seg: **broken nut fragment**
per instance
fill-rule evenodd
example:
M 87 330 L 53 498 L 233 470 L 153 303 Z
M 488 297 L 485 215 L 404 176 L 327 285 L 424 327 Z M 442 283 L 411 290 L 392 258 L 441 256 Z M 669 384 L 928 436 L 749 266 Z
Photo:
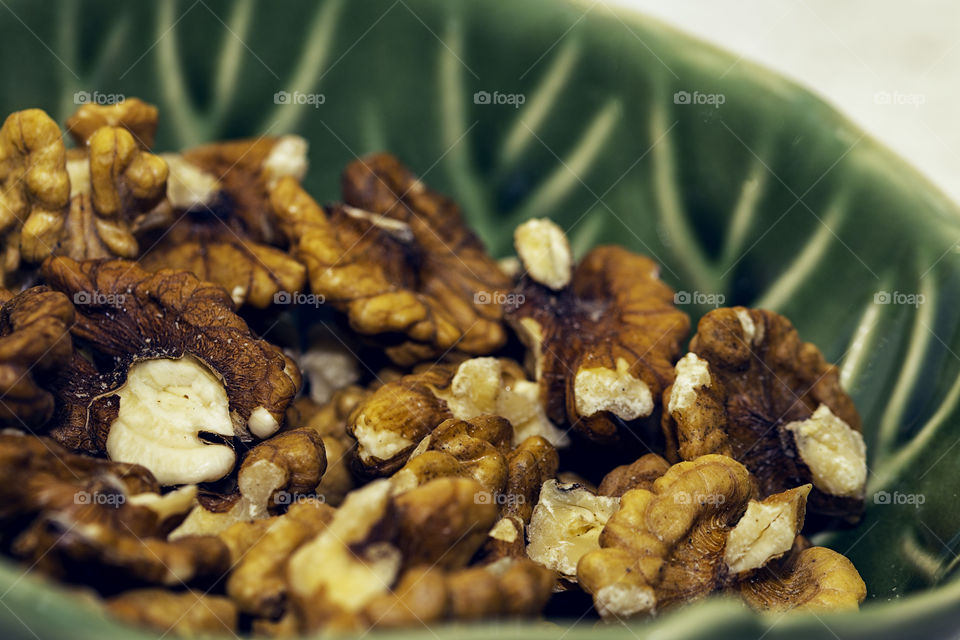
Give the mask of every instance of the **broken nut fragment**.
M 665 459 L 655 453 L 651 453 L 643 456 L 633 463 L 616 467 L 603 478 L 597 489 L 597 494 L 607 496 L 620 497 L 629 490 L 636 489 L 652 490 L 654 482 L 668 470 L 670 465 Z
M 541 488 L 538 502 L 533 511 L 529 526 L 527 553 L 531 559 L 571 580 L 577 579 L 577 564 L 586 553 L 599 549 L 600 534 L 609 519 L 620 506 L 620 498 L 596 495 L 577 484 L 560 484 L 555 480 L 548 480 Z
M 791 550 L 804 522 L 806 500 L 811 488 L 809 484 L 770 496 L 761 502 L 751 500 L 744 514 L 728 535 L 724 552 L 724 561 L 732 574 L 742 574 L 764 566 L 772 560 L 781 557 Z
M 67 130 L 79 146 L 84 145 L 98 129 L 105 127 L 118 127 L 127 130 L 134 138 L 142 149 L 147 150 L 153 147 L 158 121 L 158 112 L 156 107 L 137 98 L 131 97 L 110 105 L 90 103 L 81 106 L 66 120 Z
M 560 290 L 568 285 L 572 276 L 573 258 L 567 238 L 562 229 L 548 219 L 532 219 L 518 226 L 514 233 L 514 241 L 518 256 L 525 271 L 533 280 L 553 290 Z
M 77 319 L 72 329 L 73 337 L 111 365 L 102 371 L 76 356 L 55 389 L 64 405 L 56 434 L 67 446 L 108 452 L 114 458 L 143 464 L 160 475 L 165 485 L 217 479 L 232 470 L 233 455 L 228 446 L 202 443 L 197 434 L 214 433 L 229 444 L 233 436 L 248 441 L 275 433 L 300 383 L 299 369 L 276 346 L 256 338 L 232 309 L 232 303 L 221 288 L 202 282 L 189 273 L 165 270 L 152 274 L 125 260 L 77 262 L 63 256 L 45 261 L 41 271 L 48 284 L 77 300 Z M 192 450 L 191 456 L 178 460 L 179 452 L 158 450 L 158 437 L 166 446 Z
M 540 384 L 548 418 L 556 424 L 568 424 L 591 439 L 604 442 L 617 440 L 620 422 L 650 416 L 662 389 L 673 381 L 673 363 L 690 325 L 687 316 L 673 306 L 673 291 L 658 279 L 658 267 L 648 259 L 618 247 L 598 247 L 586 255 L 576 267 L 568 285 L 556 291 L 537 282 L 535 272 L 522 279 L 515 291 L 515 303 L 507 307 L 507 318 L 533 356 L 529 366 Z M 517 234 L 517 251 L 521 258 L 536 251 L 526 245 L 534 242 L 526 232 Z
M 141 589 L 122 593 L 107 600 L 106 607 L 110 614 L 129 623 L 147 626 L 163 633 L 171 633 L 182 636 L 235 634 L 237 627 L 237 608 L 229 598 L 192 591 L 177 592 L 161 589 Z
M 721 453 L 741 460 L 758 480 L 761 498 L 808 482 L 813 484 L 809 502 L 811 512 L 855 518 L 862 510 L 866 473 L 866 450 L 860 430 L 860 419 L 850 397 L 842 390 L 837 369 L 826 362 L 816 346 L 801 341 L 789 320 L 770 311 L 737 308 L 712 310 L 701 319 L 689 353 L 677 363 L 675 383 L 664 392 L 663 425 L 670 455 L 689 460 L 708 453 Z
M 500 306 L 493 302 L 510 287 L 507 279 L 476 237 L 463 223 L 458 205 L 427 188 L 392 156 L 380 153 L 357 161 L 345 168 L 342 181 L 343 204 L 323 209 L 292 179 L 280 180 L 271 194 L 272 206 L 299 259 L 306 265 L 312 291 L 347 315 L 351 327 L 359 333 L 387 338 L 399 334 L 399 340 L 388 342 L 387 353 L 397 364 L 408 365 L 452 351 L 485 356 L 503 345 L 506 339 Z

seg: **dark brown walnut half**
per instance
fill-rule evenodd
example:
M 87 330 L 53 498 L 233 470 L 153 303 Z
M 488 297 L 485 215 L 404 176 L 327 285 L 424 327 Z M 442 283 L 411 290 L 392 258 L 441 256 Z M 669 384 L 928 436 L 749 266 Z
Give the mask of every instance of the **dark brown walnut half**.
M 30 429 L 40 426 L 53 416 L 55 398 L 37 383 L 68 362 L 72 354 L 72 343 L 69 332 L 74 319 L 74 309 L 68 298 L 63 294 L 38 285 L 3 302 L 0 311 L 0 425 Z
M 358 462 L 365 472 L 381 475 L 392 473 L 405 462 L 418 444 L 444 421 L 453 418 L 469 421 L 481 416 L 499 416 L 510 422 L 512 445 L 518 445 L 529 436 L 539 436 L 556 446 L 565 446 L 570 440 L 547 419 L 536 384 L 527 380 L 521 367 L 511 360 L 488 357 L 467 359 L 458 364 L 439 364 L 420 369 L 381 386 L 353 412 L 348 423 L 348 432 L 356 439 Z
M 516 249 L 527 272 L 515 290 L 512 303 L 507 305 L 507 318 L 529 350 L 549 419 L 558 424 L 568 424 L 594 441 L 609 442 L 618 440 L 619 423 L 649 416 L 663 389 L 673 381 L 673 364 L 689 328 L 689 318 L 673 306 L 673 291 L 659 279 L 659 267 L 647 258 L 613 246 L 598 247 L 589 252 L 570 274 L 569 248 L 561 231 L 547 221 L 531 221 L 516 231 Z M 531 223 L 551 229 L 528 234 Z
M 0 435 L 0 496 L 3 504 L 0 519 L 11 539 L 10 548 L 13 554 L 49 573 L 72 580 L 81 580 L 108 591 L 132 584 L 151 584 L 175 586 L 208 581 L 221 575 L 229 567 L 229 554 L 226 546 L 214 537 L 193 537 L 173 542 L 165 540 L 169 518 L 183 515 L 192 503 L 196 488 L 187 488 L 160 496 L 156 479 L 143 467 L 69 453 L 50 439 L 24 435 Z
M 486 253 L 479 239 L 464 225 L 458 205 L 430 190 L 392 156 L 380 153 L 349 164 L 342 177 L 343 204 L 323 209 L 292 179 L 281 180 L 271 194 L 272 206 L 299 259 L 307 266 L 311 290 L 348 316 L 352 328 L 362 334 L 378 336 L 388 343 L 387 354 L 398 364 L 409 365 L 453 350 L 472 355 L 487 355 L 502 346 L 506 339 L 498 300 L 509 287 L 509 279 Z
M 78 355 L 60 375 L 56 388 L 63 407 L 53 433 L 68 446 L 106 452 L 112 459 L 143 464 L 165 485 L 218 480 L 234 468 L 235 455 L 231 443 L 234 437 L 244 440 L 264 439 L 277 431 L 301 381 L 298 369 L 279 348 L 254 336 L 241 318 L 234 314 L 232 301 L 220 287 L 199 280 L 189 272 L 166 270 L 150 274 L 129 261 L 117 260 L 79 262 L 58 256 L 43 263 L 42 275 L 51 286 L 73 298 L 78 315 L 71 334 L 93 354 L 96 367 Z M 213 437 L 218 444 L 205 443 Z
M 859 416 L 850 397 L 842 390 L 837 369 L 826 362 L 816 346 L 801 341 L 796 330 L 786 318 L 772 312 L 738 307 L 713 310 L 700 320 L 697 334 L 691 342 L 690 351 L 676 366 L 677 379 L 664 393 L 663 425 L 668 444 L 668 455 L 688 460 L 709 453 L 728 454 L 743 463 L 757 479 L 761 497 L 806 483 L 814 484 L 809 503 L 811 512 L 856 518 L 862 511 L 866 472 L 866 454 Z
M 297 135 L 217 143 L 188 150 L 179 155 L 169 154 L 163 156 L 170 168 L 170 178 L 165 201 L 154 212 L 156 230 L 145 235 L 144 243 L 149 247 L 141 261 L 146 269 L 176 268 L 189 270 L 200 278 L 222 285 L 230 293 L 235 303 L 264 308 L 276 302 L 292 301 L 292 296 L 303 288 L 306 277 L 305 267 L 276 245 L 281 239 L 268 199 L 269 188 L 282 176 L 302 179 L 307 167 L 306 142 Z

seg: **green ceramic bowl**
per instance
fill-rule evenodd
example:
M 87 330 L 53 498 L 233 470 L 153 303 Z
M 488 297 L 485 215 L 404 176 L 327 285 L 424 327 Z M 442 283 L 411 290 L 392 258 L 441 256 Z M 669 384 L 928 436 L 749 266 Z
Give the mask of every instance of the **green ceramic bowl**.
M 310 189 L 321 200 L 336 198 L 338 170 L 357 155 L 383 148 L 395 152 L 433 185 L 454 195 L 495 253 L 508 252 L 513 225 L 529 216 L 550 216 L 566 228 L 578 253 L 599 242 L 617 242 L 660 260 L 665 279 L 691 302 L 685 308 L 695 317 L 720 302 L 780 310 L 837 364 L 864 417 L 870 468 L 867 515 L 861 527 L 816 539 L 850 556 L 868 585 L 869 598 L 859 614 L 758 616 L 733 601 L 711 600 L 653 620 L 622 626 L 523 624 L 436 627 L 395 637 L 471 638 L 702 637 L 827 638 L 945 635 L 960 622 L 958 467 L 960 424 L 960 267 L 958 209 L 916 172 L 814 95 L 783 78 L 641 16 L 582 2 L 494 0 L 285 1 L 41 2 L 7 0 L 0 5 L 0 112 L 40 105 L 63 122 L 79 98 L 102 100 L 117 93 L 149 99 L 161 108 L 160 150 L 233 136 L 298 132 L 311 141 Z M 150 637 L 107 619 L 92 605 L 4 560 L 0 565 L 0 634 L 6 638 L 90 638 Z

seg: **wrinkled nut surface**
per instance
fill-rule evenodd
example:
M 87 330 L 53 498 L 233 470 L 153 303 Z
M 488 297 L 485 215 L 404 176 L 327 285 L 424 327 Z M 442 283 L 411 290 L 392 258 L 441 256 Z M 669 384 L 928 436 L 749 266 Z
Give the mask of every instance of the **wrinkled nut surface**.
M 397 544 L 408 567 L 423 565 L 451 569 L 464 568 L 484 542 L 497 517 L 498 510 L 491 494 L 476 480 L 462 478 L 439 478 L 397 496 L 395 500 L 398 531 Z
M 278 434 L 260 443 L 248 452 L 237 473 L 237 494 L 226 509 L 210 509 L 198 504 L 184 520 L 179 527 L 170 534 L 171 539 L 194 535 L 220 535 L 234 524 L 267 518 L 271 513 L 304 497 L 312 497 L 326 470 L 326 456 L 322 438 L 314 431 L 307 428 L 299 428 Z
M 392 156 L 380 153 L 357 161 L 346 167 L 342 180 L 343 203 L 324 210 L 291 179 L 280 180 L 270 196 L 273 208 L 299 259 L 307 266 L 311 290 L 348 316 L 351 327 L 359 333 L 387 338 L 394 333 L 403 337 L 387 346 L 387 354 L 398 364 L 409 365 L 453 350 L 474 355 L 487 355 L 504 344 L 506 335 L 497 298 L 509 288 L 509 280 L 487 254 L 478 238 L 463 223 L 458 205 L 427 188 Z
M 232 303 L 221 288 L 202 282 L 189 273 L 166 270 L 151 274 L 124 260 L 78 262 L 58 256 L 45 262 L 41 271 L 48 284 L 75 299 L 78 313 L 72 332 L 75 338 L 95 352 L 114 361 L 112 371 L 90 371 L 91 365 L 77 357 L 62 375 L 56 390 L 63 405 L 57 437 L 68 447 L 105 451 L 120 459 L 154 466 L 166 485 L 216 479 L 232 469 L 232 455 L 225 446 L 198 444 L 197 432 L 213 432 L 226 438 L 261 439 L 275 432 L 300 384 L 299 370 L 279 348 L 255 337 L 242 320 L 232 312 Z M 159 467 L 158 437 L 167 448 L 187 449 L 210 466 L 193 468 L 165 455 Z M 176 412 L 163 434 L 147 420 L 148 414 L 170 420 L 165 412 Z M 115 424 L 121 428 L 112 440 L 109 436 Z
M 0 266 L 4 280 L 19 267 L 22 258 L 28 261 L 37 262 L 54 252 L 63 226 L 63 217 L 70 198 L 70 180 L 66 168 L 66 152 L 59 127 L 46 113 L 38 109 L 28 109 L 8 115 L 0 131 L 0 231 L 3 235 L 3 254 Z
M 238 616 L 235 604 L 228 598 L 194 591 L 176 592 L 160 589 L 141 589 L 123 593 L 106 600 L 106 609 L 112 615 L 129 623 L 146 626 L 161 632 L 184 636 L 236 634 Z
M 577 575 L 577 564 L 584 555 L 599 548 L 599 537 L 608 520 L 620 506 L 620 498 L 595 495 L 583 487 L 573 484 L 558 484 L 556 480 L 547 480 L 540 490 L 539 501 L 533 511 L 529 526 L 527 553 L 531 559 L 569 579 L 575 579 Z
M 153 147 L 158 121 L 158 112 L 156 107 L 137 98 L 132 97 L 108 106 L 89 102 L 79 107 L 66 121 L 67 130 L 79 147 L 83 146 L 97 130 L 103 127 L 119 127 L 128 131 L 142 149 L 147 150 Z
M 306 141 L 297 135 L 219 143 L 190 149 L 178 155 L 164 155 L 171 174 L 166 200 L 155 215 L 169 219 L 169 225 L 162 224 L 149 239 L 151 248 L 141 261 L 146 269 L 154 271 L 164 268 L 188 269 L 198 277 L 224 286 L 237 305 L 247 304 L 259 308 L 285 301 L 303 288 L 307 276 L 304 266 L 276 245 L 281 239 L 268 199 L 269 189 L 283 176 L 299 181 L 307 171 Z
M 665 459 L 656 454 L 651 453 L 643 456 L 633 463 L 616 467 L 603 478 L 597 489 L 599 495 L 619 497 L 631 489 L 643 489 L 652 490 L 654 481 L 660 477 L 669 469 L 670 465 Z
M 484 415 L 497 415 L 509 421 L 513 427 L 512 444 L 518 444 L 533 435 L 541 436 L 555 446 L 566 446 L 570 439 L 548 420 L 538 394 L 538 385 L 526 379 L 521 368 L 511 360 L 483 357 L 465 360 L 458 365 L 439 364 L 388 383 L 379 388 L 351 416 L 348 430 L 356 440 L 359 460 L 368 473 L 390 473 L 403 464 L 417 445 L 443 422 L 451 418 L 468 421 Z
M 661 391 L 674 380 L 673 363 L 689 327 L 688 317 L 673 306 L 673 291 L 659 280 L 657 267 L 651 260 L 618 247 L 599 247 L 588 253 L 574 270 L 569 285 L 556 292 L 530 278 L 523 278 L 516 289 L 515 303 L 507 306 L 507 318 L 529 350 L 532 359 L 529 365 L 540 385 L 548 416 L 555 424 L 568 424 L 595 441 L 615 441 L 618 436 L 618 422 L 650 416 Z M 528 250 L 519 243 L 516 251 L 522 256 Z
M 26 290 L 3 302 L 0 308 L 0 418 L 0 425 L 18 428 L 36 428 L 52 417 L 54 410 L 54 397 L 39 384 L 56 369 L 65 365 L 70 358 L 73 349 L 69 331 L 74 319 L 74 309 L 68 298 L 60 293 L 39 285 Z
M 739 463 L 725 456 L 711 455 L 675 465 L 654 482 L 653 490 L 636 489 L 626 492 L 620 500 L 620 510 L 611 516 L 599 537 L 600 548 L 583 555 L 577 568 L 577 576 L 582 587 L 593 596 L 598 611 L 605 617 L 625 617 L 654 613 L 665 608 L 700 598 L 725 586 L 728 581 L 724 553 L 728 535 L 746 511 L 753 489 L 748 471 Z
M 216 538 L 199 536 L 171 542 L 164 539 L 170 520 L 189 507 L 195 494 L 195 488 L 162 497 L 158 496 L 159 484 L 144 467 L 69 453 L 51 440 L 23 435 L 0 435 L 0 480 L 2 484 L 0 517 L 11 537 L 11 552 L 45 572 L 67 579 L 81 577 L 109 590 L 119 584 L 147 584 L 178 586 L 208 581 L 222 575 L 229 566 L 229 550 Z
M 701 319 L 689 352 L 676 365 L 676 382 L 664 392 L 664 430 L 668 444 L 668 453 L 687 460 L 709 453 L 723 453 L 743 462 L 757 479 L 762 497 L 807 483 L 814 484 L 809 506 L 812 512 L 852 517 L 862 512 L 866 470 L 866 450 L 860 431 L 860 419 L 850 397 L 842 390 L 837 369 L 827 363 L 814 345 L 802 342 L 789 320 L 772 312 L 739 308 L 712 310 Z
M 541 612 L 551 593 L 556 579 L 553 573 L 531 561 L 524 559 L 508 559 L 479 567 L 474 567 L 453 571 L 445 571 L 431 567 L 418 567 L 405 571 L 391 592 L 374 598 L 363 611 L 367 626 L 382 628 L 429 625 L 447 620 L 465 621 L 514 616 L 534 616 Z
M 739 584 L 739 593 L 752 608 L 762 611 L 783 611 L 790 610 L 820 612 L 857 610 L 866 596 L 866 586 L 850 560 L 835 551 L 822 547 L 812 547 L 791 554 L 778 563 L 774 563 Z

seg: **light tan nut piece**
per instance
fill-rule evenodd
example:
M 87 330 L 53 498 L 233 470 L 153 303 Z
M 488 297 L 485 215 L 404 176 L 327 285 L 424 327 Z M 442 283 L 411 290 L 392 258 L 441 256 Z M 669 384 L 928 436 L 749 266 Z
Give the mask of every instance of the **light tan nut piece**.
M 438 364 L 402 377 L 379 388 L 351 416 L 348 429 L 357 441 L 359 461 L 367 473 L 388 474 L 402 466 L 417 445 L 447 419 L 454 418 L 467 421 L 486 415 L 496 415 L 508 420 L 513 427 L 512 445 L 516 445 L 531 436 L 540 436 L 555 446 L 566 446 L 570 439 L 546 418 L 536 385 L 525 378 L 522 370 L 514 361 L 484 357 L 468 359 L 457 365 Z
M 219 284 L 228 291 L 236 304 L 264 308 L 276 302 L 284 304 L 293 302 L 293 294 L 304 289 L 306 269 L 278 245 L 282 239 L 268 201 L 268 192 L 280 177 L 288 176 L 293 180 L 301 180 L 307 168 L 306 141 L 296 135 L 218 143 L 190 149 L 179 155 L 164 156 L 172 172 L 166 201 L 153 213 L 168 222 L 155 224 L 158 228 L 144 236 L 146 245 L 152 247 L 142 260 L 143 267 L 152 271 L 164 268 L 185 268 L 201 278 Z
M 597 489 L 597 494 L 607 496 L 620 497 L 629 490 L 636 489 L 643 489 L 652 490 L 654 481 L 664 474 L 669 469 L 670 465 L 664 458 L 656 454 L 650 453 L 641 457 L 633 463 L 616 467 L 603 478 Z
M 45 261 L 41 271 L 48 284 L 75 299 L 78 313 L 71 332 L 104 361 L 112 361 L 112 369 L 99 371 L 78 356 L 60 375 L 54 390 L 63 406 L 55 434 L 68 447 L 109 453 L 115 459 L 144 464 L 160 475 L 163 484 L 180 484 L 219 479 L 233 468 L 233 453 L 229 446 L 234 436 L 247 441 L 265 438 L 277 431 L 300 382 L 299 370 L 279 348 L 255 337 L 241 318 L 232 312 L 232 303 L 221 288 L 200 281 L 187 272 L 167 270 L 151 274 L 124 260 L 77 262 L 62 256 Z M 174 432 L 193 438 L 190 448 L 198 459 L 177 458 Z M 225 444 L 205 444 L 198 439 L 199 432 L 219 434 Z M 159 425 L 166 422 L 166 437 Z M 198 462 L 210 460 L 209 468 Z
M 348 316 L 351 327 L 359 333 L 386 338 L 399 333 L 399 341 L 388 341 L 387 354 L 398 364 L 409 365 L 453 350 L 473 355 L 487 355 L 502 346 L 506 339 L 498 297 L 509 288 L 509 280 L 485 251 L 481 242 L 463 223 L 458 205 L 430 190 L 392 156 L 379 153 L 354 162 L 346 167 L 342 180 L 343 204 L 323 209 L 292 179 L 281 180 L 271 194 L 272 206 L 299 259 L 307 266 L 311 290 Z
M 52 291 L 39 285 L 26 290 L 3 302 L 0 314 L 0 426 L 19 428 L 37 428 L 51 418 L 54 412 L 54 397 L 43 388 L 43 383 L 57 369 L 69 362 L 73 349 L 69 331 L 74 319 L 74 309 L 68 298 L 61 293 Z
M 553 290 L 560 290 L 568 285 L 572 276 L 573 258 L 569 243 L 563 230 L 549 219 L 532 219 L 518 226 L 514 233 L 514 243 L 523 268 L 531 279 Z
M 66 121 L 67 129 L 78 146 L 83 146 L 97 130 L 103 127 L 118 127 L 127 130 L 134 138 L 142 149 L 147 150 L 153 147 L 158 121 L 158 112 L 156 107 L 137 98 L 130 97 L 114 104 L 104 104 L 88 103 L 79 107 Z
M 466 621 L 517 616 L 535 616 L 541 612 L 551 594 L 555 580 L 555 574 L 525 558 L 516 560 L 508 559 L 494 564 L 446 572 L 437 568 L 419 567 L 406 570 L 390 593 L 379 596 L 369 603 L 363 611 L 367 625 L 379 628 L 389 628 L 431 625 L 445 620 Z
M 395 493 L 401 493 L 436 479 L 454 477 L 475 479 L 491 496 L 500 494 L 506 486 L 508 471 L 507 455 L 510 450 L 513 434 L 509 421 L 497 416 L 482 416 L 469 421 L 451 419 L 443 422 L 431 434 L 424 438 L 406 463 L 392 478 Z
M 738 307 L 715 309 L 702 317 L 688 354 L 676 365 L 676 382 L 664 392 L 663 426 L 668 446 L 668 455 L 689 460 L 708 453 L 726 454 L 740 460 L 757 479 L 761 498 L 806 483 L 813 483 L 808 506 L 813 513 L 855 518 L 862 512 L 866 470 L 866 453 L 858 414 L 850 397 L 842 389 L 837 368 L 827 363 L 815 345 L 802 342 L 788 319 L 772 312 Z
M 347 346 L 337 338 L 330 337 L 313 340 L 310 346 L 298 359 L 298 363 L 308 382 L 310 398 L 315 402 L 322 405 L 330 401 L 336 391 L 355 384 L 361 378 L 361 364 Z
M 602 616 L 622 618 L 655 612 L 703 597 L 726 586 L 728 582 L 724 553 L 728 535 L 747 509 L 753 490 L 749 474 L 743 465 L 725 456 L 711 455 L 675 465 L 654 482 L 653 490 L 637 489 L 627 491 L 620 500 L 620 510 L 610 518 L 599 537 L 599 548 L 582 556 L 577 569 L 578 582 L 594 597 L 595 606 Z
M 36 263 L 51 254 L 56 247 L 63 227 L 63 220 L 70 197 L 70 181 L 66 166 L 66 153 L 59 126 L 40 109 L 29 109 L 13 113 L 7 117 L 0 129 L 0 232 L 3 236 L 3 254 L 0 260 L 0 275 L 4 281 L 20 266 L 21 258 Z
M 585 554 L 599 549 L 599 537 L 608 520 L 620 507 L 620 498 L 597 496 L 579 485 L 563 485 L 554 480 L 549 480 L 543 484 L 529 524 L 527 553 L 531 559 L 569 579 L 575 579 L 577 575 L 577 564 Z
M 843 555 L 823 547 L 811 547 L 794 553 L 754 574 L 739 584 L 740 595 L 752 608 L 762 611 L 783 611 L 790 610 L 820 612 L 857 610 L 866 596 L 866 586 L 853 564 Z
M 673 306 L 673 291 L 659 279 L 658 267 L 650 260 L 618 247 L 606 246 L 593 249 L 576 266 L 569 284 L 556 292 L 529 277 L 521 278 L 511 302 L 505 306 L 507 319 L 529 350 L 528 366 L 539 382 L 547 416 L 554 424 L 568 424 L 591 439 L 602 442 L 617 441 L 619 421 L 629 421 L 651 415 L 662 390 L 673 381 L 673 363 L 689 328 L 689 318 Z M 527 250 L 521 243 L 516 249 L 522 257 Z
M 275 511 L 306 497 L 315 497 L 314 492 L 326 470 L 326 458 L 322 438 L 307 427 L 281 433 L 260 443 L 248 452 L 237 474 L 237 487 L 239 494 L 227 509 L 211 510 L 201 505 L 196 506 L 178 528 L 169 535 L 171 539 L 192 535 L 220 534 L 236 523 L 265 518 Z
M 314 500 L 302 500 L 293 504 L 285 514 L 273 519 L 259 538 L 250 546 L 236 563 L 226 582 L 226 593 L 243 613 L 275 619 L 281 616 L 287 609 L 286 561 L 303 543 L 319 534 L 331 521 L 335 512 L 333 508 Z
M 403 556 L 392 542 L 396 528 L 389 480 L 377 480 L 349 494 L 326 529 L 298 549 L 287 562 L 287 575 L 290 600 L 302 631 L 315 630 L 321 627 L 338 626 L 355 619 L 358 613 L 375 598 L 387 592 L 400 573 Z
M 762 501 L 751 500 L 742 518 L 728 534 L 724 556 L 728 571 L 734 574 L 742 574 L 767 565 L 770 561 L 781 557 L 792 549 L 804 521 L 806 500 L 812 486 L 808 484 L 769 497 Z
M 163 633 L 170 633 L 181 636 L 196 636 L 236 634 L 238 611 L 229 598 L 193 591 L 177 592 L 161 589 L 142 589 L 125 592 L 106 601 L 107 611 L 112 615 L 129 623 L 149 627 Z

